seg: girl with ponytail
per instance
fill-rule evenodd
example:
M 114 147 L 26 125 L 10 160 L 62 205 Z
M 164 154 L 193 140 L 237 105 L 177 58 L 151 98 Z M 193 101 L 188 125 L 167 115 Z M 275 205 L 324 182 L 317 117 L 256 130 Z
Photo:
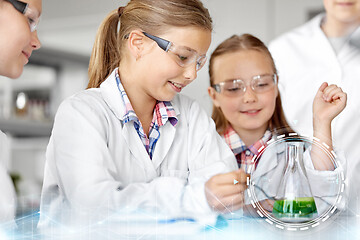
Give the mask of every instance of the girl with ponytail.
M 88 89 L 76 94 L 63 102 L 59 108 L 47 152 L 45 174 L 42 197 L 40 226 L 48 224 L 53 220 L 69 223 L 78 216 L 73 212 L 100 213 L 129 209 L 143 209 L 172 214 L 188 212 L 201 214 L 228 211 L 240 208 L 243 203 L 243 192 L 245 188 L 246 176 L 243 171 L 237 169 L 235 157 L 217 133 L 213 122 L 199 104 L 180 94 L 181 90 L 195 79 L 199 70 L 203 67 L 211 40 L 212 21 L 208 11 L 199 0 L 131 0 L 127 6 L 112 11 L 100 26 L 90 60 Z

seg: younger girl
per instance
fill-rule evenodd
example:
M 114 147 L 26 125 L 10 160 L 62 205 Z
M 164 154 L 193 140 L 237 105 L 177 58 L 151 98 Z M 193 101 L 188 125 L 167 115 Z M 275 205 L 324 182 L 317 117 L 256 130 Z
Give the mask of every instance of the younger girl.
M 36 26 L 39 20 L 42 9 L 42 0 L 25 0 L 21 1 L 15 0 L 0 0 L 0 76 L 3 76 L 11 78 L 16 78 L 20 76 L 23 70 L 24 65 L 27 64 L 29 58 L 33 50 L 40 48 L 40 43 L 36 31 Z M 4 161 L 3 157 L 7 146 L 7 142 L 5 134 L 0 129 L 0 216 L 0 222 L 2 222 L 14 219 L 15 213 L 15 193 L 13 185 L 3 165 Z
M 213 112 L 212 117 L 215 121 L 217 130 L 222 136 L 230 147 L 237 158 L 238 166 L 246 171 L 251 164 L 252 158 L 257 155 L 270 139 L 282 134 L 288 134 L 294 132 L 286 121 L 282 108 L 280 95 L 277 86 L 279 80 L 273 59 L 266 46 L 257 38 L 248 34 L 233 36 L 222 43 L 216 48 L 211 57 L 209 70 L 211 87 L 208 88 L 208 92 L 213 102 Z M 338 86 L 322 83 L 314 99 L 313 108 L 314 137 L 325 143 L 332 149 L 331 130 L 331 122 L 344 108 L 346 104 L 346 95 Z M 282 163 L 280 159 L 282 155 L 280 150 L 275 157 L 269 159 L 269 163 L 263 157 L 255 163 L 266 167 L 267 171 L 256 175 L 268 180 L 271 184 L 266 195 L 274 197 L 280 180 L 281 170 L 274 171 L 275 163 L 280 167 Z M 315 176 L 334 173 L 327 171 L 322 172 L 317 170 L 334 170 L 333 163 L 319 147 L 313 146 L 311 150 L 312 169 L 309 169 L 309 178 L 317 179 Z M 312 186 L 313 193 L 320 195 L 319 190 Z M 263 169 L 256 165 L 255 170 Z
M 41 206 L 40 226 L 56 221 L 71 223 L 78 214 L 99 210 L 101 214 L 117 210 L 148 209 L 169 213 L 197 212 L 208 213 L 214 210 L 220 211 L 240 208 L 244 202 L 241 193 L 245 188 L 246 175 L 237 169 L 236 162 L 232 153 L 217 133 L 213 122 L 200 107 L 197 103 L 179 94 L 184 87 L 192 82 L 206 61 L 206 54 L 211 40 L 212 22 L 208 12 L 199 0 L 131 0 L 126 7 L 121 7 L 110 13 L 100 27 L 93 50 L 89 67 L 89 89 L 74 95 L 62 103 L 57 113 L 51 138 L 48 146 Z M 234 178 L 241 183 L 234 186 Z

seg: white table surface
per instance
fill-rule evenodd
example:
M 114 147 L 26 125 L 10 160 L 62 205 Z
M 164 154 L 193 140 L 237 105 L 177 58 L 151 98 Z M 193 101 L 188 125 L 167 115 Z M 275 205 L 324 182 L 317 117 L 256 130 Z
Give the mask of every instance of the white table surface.
M 9 225 L 2 224 L 0 234 L 0 240 L 40 239 L 83 240 L 89 240 L 94 239 L 98 240 L 123 239 L 135 240 L 136 239 L 163 239 L 176 240 L 180 239 L 193 240 L 215 240 L 219 239 L 234 240 L 243 239 L 250 240 L 254 239 L 259 240 L 265 239 L 270 240 L 274 239 L 278 240 L 285 239 L 303 240 L 307 239 L 316 240 L 353 240 L 360 239 L 360 216 L 336 216 L 326 224 L 304 231 L 291 231 L 278 229 L 262 219 L 242 217 L 236 217 L 232 219 L 220 218 L 215 226 L 205 226 L 198 222 L 184 221 L 180 221 L 172 223 L 161 223 L 153 221 L 136 221 L 130 220 L 126 221 L 120 220 L 113 220 L 90 225 L 79 228 L 52 228 L 45 232 L 41 232 L 36 229 L 36 224 L 39 216 L 35 215 L 32 217 L 28 217 L 16 222 L 19 226 L 17 230 L 13 231 L 9 231 Z

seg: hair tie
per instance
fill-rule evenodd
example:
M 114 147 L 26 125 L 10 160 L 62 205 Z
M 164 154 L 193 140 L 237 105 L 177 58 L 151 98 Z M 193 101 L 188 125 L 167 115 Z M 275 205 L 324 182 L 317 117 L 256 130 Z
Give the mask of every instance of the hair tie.
M 118 13 L 119 19 L 123 13 L 125 7 L 119 7 L 118 9 Z

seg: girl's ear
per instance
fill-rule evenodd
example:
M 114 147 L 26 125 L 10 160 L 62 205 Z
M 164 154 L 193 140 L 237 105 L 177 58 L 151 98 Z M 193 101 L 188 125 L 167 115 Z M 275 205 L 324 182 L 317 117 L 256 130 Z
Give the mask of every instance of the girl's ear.
M 215 89 L 211 87 L 208 87 L 208 93 L 210 97 L 212 100 L 213 104 L 217 107 L 221 106 L 220 105 L 217 99 L 217 95 Z
M 127 44 L 128 42 L 128 48 L 131 54 L 135 60 L 139 60 L 137 59 L 141 58 L 144 48 L 144 40 L 145 36 L 144 35 L 141 31 L 137 30 L 134 30 L 129 33 Z

